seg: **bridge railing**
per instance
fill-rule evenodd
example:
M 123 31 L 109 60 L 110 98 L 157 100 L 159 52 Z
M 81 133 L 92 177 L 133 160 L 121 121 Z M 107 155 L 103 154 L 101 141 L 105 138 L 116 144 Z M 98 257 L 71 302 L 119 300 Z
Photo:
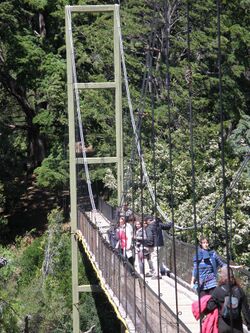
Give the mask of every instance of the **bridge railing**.
M 187 283 L 190 284 L 193 265 L 193 257 L 195 254 L 195 246 L 181 241 L 175 238 L 176 265 L 177 276 L 179 277 Z M 250 301 L 250 272 L 245 269 L 242 268 L 238 269 L 234 269 L 234 274 L 237 279 L 244 290 L 247 296 L 249 303 Z M 165 240 L 164 257 L 167 265 L 172 272 L 174 271 L 174 244 L 170 235 L 165 235 Z M 225 262 L 227 261 L 223 258 L 220 258 Z
M 174 248 L 175 246 L 176 258 L 176 266 L 177 276 L 187 283 L 189 286 L 191 279 L 193 264 L 193 257 L 195 254 L 195 246 L 179 240 L 175 238 L 175 245 L 174 245 L 172 237 L 164 232 L 165 239 L 164 256 L 165 262 L 170 271 L 174 273 Z M 235 275 L 238 280 L 246 293 L 249 304 L 250 302 L 250 272 L 245 269 L 238 269 L 234 271 Z M 100 198 L 98 200 L 98 208 L 103 214 L 108 219 L 113 222 L 117 222 L 117 210 Z M 226 261 L 223 257 L 222 261 Z
M 147 333 L 171 333 L 177 331 L 177 325 L 179 326 L 179 333 L 187 332 L 191 333 L 189 329 L 180 321 L 177 323 L 177 318 L 175 314 L 158 296 L 145 282 L 137 273 L 133 272 L 132 268 L 126 260 L 111 248 L 110 244 L 106 242 L 102 235 L 98 229 L 83 212 L 78 210 L 78 227 L 81 231 L 89 251 L 94 257 L 97 266 L 105 282 L 114 294 L 114 296 L 125 311 L 127 317 L 133 322 L 136 332 Z
M 98 202 L 97 206 L 99 210 L 109 221 L 113 223 L 117 223 L 118 221 L 118 213 L 117 209 L 112 206 L 103 200 L 102 198 L 98 197 Z

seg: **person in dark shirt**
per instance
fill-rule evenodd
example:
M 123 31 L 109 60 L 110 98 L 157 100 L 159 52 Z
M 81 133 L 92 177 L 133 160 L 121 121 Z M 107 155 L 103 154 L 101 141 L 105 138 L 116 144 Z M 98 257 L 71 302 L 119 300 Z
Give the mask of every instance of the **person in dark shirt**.
M 115 216 L 116 214 L 116 219 L 118 219 L 118 221 L 120 217 L 124 217 L 125 218 L 125 222 L 129 222 L 133 216 L 134 215 L 133 212 L 129 207 L 127 202 L 125 202 L 122 206 L 117 208 L 116 211 Z
M 144 220 L 147 224 L 146 232 L 147 238 L 147 245 L 149 250 L 152 270 L 152 279 L 162 278 L 161 273 L 161 267 L 162 265 L 164 240 L 162 230 L 167 230 L 171 229 L 172 225 L 172 222 L 167 223 L 163 223 L 159 218 L 155 218 L 151 216 L 146 216 Z M 151 273 L 147 275 L 150 277 Z
M 207 313 L 211 312 L 216 308 L 218 308 L 219 312 L 218 329 L 220 333 L 243 333 L 243 323 L 241 313 L 243 314 L 248 330 L 250 332 L 250 312 L 249 307 L 246 296 L 243 290 L 235 278 L 233 272 L 231 268 L 229 268 L 229 273 L 227 266 L 223 266 L 221 270 L 219 282 L 217 287 L 213 291 L 211 295 L 211 299 L 208 301 L 206 311 Z M 234 318 L 231 323 L 230 318 L 224 318 L 223 315 L 223 310 L 222 312 L 224 301 L 226 296 L 230 295 L 230 288 L 231 290 L 231 295 L 236 297 L 238 300 L 238 306 L 239 314 L 238 318 Z M 230 276 L 228 280 L 228 278 L 228 272 Z

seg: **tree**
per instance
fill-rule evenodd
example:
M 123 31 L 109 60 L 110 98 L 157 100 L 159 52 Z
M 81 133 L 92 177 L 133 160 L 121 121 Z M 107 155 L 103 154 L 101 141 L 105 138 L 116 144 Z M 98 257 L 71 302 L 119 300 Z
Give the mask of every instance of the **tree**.
M 65 61 L 54 46 L 50 44 L 52 37 L 46 35 L 46 24 L 43 11 L 47 10 L 51 14 L 46 1 L 42 3 L 34 1 L 23 3 L 16 1 L 11 2 L 6 1 L 1 3 L 0 7 L 1 19 L 0 23 L 1 29 L 0 64 L 0 82 L 7 94 L 15 105 L 15 110 L 22 115 L 22 124 L 17 124 L 13 113 L 9 120 L 12 127 L 13 131 L 20 129 L 25 133 L 27 140 L 27 149 L 28 167 L 32 170 L 41 163 L 47 153 L 48 149 L 51 144 L 49 140 L 53 129 L 60 136 L 59 128 L 65 123 L 64 108 L 65 93 L 64 89 L 65 85 Z M 10 102 L 6 105 L 8 114 L 9 112 Z

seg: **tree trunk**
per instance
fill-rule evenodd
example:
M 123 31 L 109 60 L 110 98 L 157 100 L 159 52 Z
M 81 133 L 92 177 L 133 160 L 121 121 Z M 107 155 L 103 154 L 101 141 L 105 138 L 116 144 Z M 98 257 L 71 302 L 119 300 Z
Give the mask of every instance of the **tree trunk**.
M 25 322 L 24 333 L 29 333 L 29 316 L 26 316 L 25 318 Z
M 6 89 L 17 101 L 26 116 L 27 128 L 28 150 L 28 156 L 27 167 L 30 172 L 35 168 L 40 165 L 45 156 L 45 138 L 40 134 L 39 125 L 33 124 L 33 120 L 36 114 L 35 110 L 29 103 L 26 93 L 25 89 L 19 84 L 17 82 L 8 72 L 4 70 L 3 60 L 0 56 L 0 80 Z
M 29 123 L 27 136 L 28 142 L 28 158 L 27 165 L 28 171 L 33 171 L 36 167 L 41 165 L 41 163 L 45 157 L 45 138 L 41 136 L 39 129 L 40 128 L 36 125 L 32 124 L 32 119 L 30 119 Z

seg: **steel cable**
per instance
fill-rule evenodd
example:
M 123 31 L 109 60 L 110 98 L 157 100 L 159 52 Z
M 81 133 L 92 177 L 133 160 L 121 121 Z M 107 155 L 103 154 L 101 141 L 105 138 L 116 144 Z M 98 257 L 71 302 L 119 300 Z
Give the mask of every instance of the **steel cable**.
M 221 5 L 220 0 L 216 0 L 217 8 L 217 33 L 218 51 L 217 55 L 218 67 L 218 76 L 219 82 L 218 86 L 219 98 L 219 103 L 220 125 L 221 149 L 221 154 L 222 176 L 223 205 L 224 219 L 225 227 L 226 245 L 226 251 L 227 267 L 230 268 L 230 255 L 228 226 L 227 211 L 227 202 L 226 187 L 225 164 L 225 153 L 224 130 L 224 111 L 222 103 L 222 83 L 221 48 Z M 230 302 L 230 327 L 231 333 L 235 332 L 234 331 L 233 325 L 232 310 L 232 305 L 231 301 Z M 230 271 L 228 268 L 228 283 L 230 300 L 231 300 L 232 293 L 232 286 L 230 282 L 231 278 L 230 277 Z
M 80 108 L 80 104 L 79 91 L 77 85 L 77 77 L 76 68 L 75 57 L 73 40 L 72 31 L 72 21 L 71 12 L 69 6 L 66 6 L 69 34 L 69 40 L 71 51 L 71 60 L 73 79 L 73 84 L 75 96 L 76 109 L 77 113 L 79 129 L 80 136 L 82 149 L 82 154 L 85 172 L 88 191 L 92 209 L 95 213 L 96 209 L 96 206 L 94 200 L 92 188 L 89 171 L 86 153 L 86 149 L 83 131 L 83 126 Z
M 139 158 L 140 158 L 142 165 L 143 173 L 151 198 L 159 213 L 164 219 L 165 220 L 169 222 L 169 219 L 166 213 L 163 212 L 161 208 L 157 205 L 156 200 L 152 186 L 150 182 L 146 167 L 145 161 L 143 156 L 141 147 L 136 127 L 135 120 L 133 112 L 133 108 L 131 99 L 129 86 L 128 82 L 128 78 L 125 60 L 123 45 L 123 41 L 121 31 L 120 21 L 119 18 L 118 18 L 119 22 L 118 23 L 118 32 L 120 43 L 120 48 L 122 64 L 124 79 L 127 96 L 129 109 L 130 113 L 131 122 L 135 139 L 137 149 Z M 117 17 L 119 17 L 118 13 Z
M 174 206 L 174 189 L 173 182 L 174 184 L 173 169 L 172 143 L 171 126 L 171 106 L 170 89 L 171 85 L 170 70 L 170 60 L 169 62 L 170 54 L 169 56 L 170 48 L 170 25 L 167 6 L 165 6 L 165 24 L 166 44 L 165 48 L 166 70 L 166 74 L 165 85 L 167 100 L 168 125 L 168 129 L 169 151 L 169 160 L 170 182 L 170 201 L 171 217 L 173 225 L 172 228 L 172 235 L 174 266 L 174 271 L 175 293 L 175 305 L 177 320 L 177 332 L 179 332 L 179 318 L 178 297 L 177 271 L 176 258 L 176 254 L 175 233 L 175 229 Z
M 125 86 L 127 95 L 128 103 L 130 114 L 131 122 L 135 139 L 137 151 L 142 164 L 143 174 L 152 200 L 154 205 L 156 204 L 157 211 L 158 211 L 165 221 L 169 222 L 170 220 L 167 214 L 162 211 L 162 210 L 156 202 L 152 186 L 150 182 L 146 167 L 146 164 L 144 159 L 140 142 L 133 112 L 133 108 L 130 93 L 128 82 L 128 78 L 127 73 L 125 59 L 123 45 L 123 41 L 121 32 L 120 19 L 118 25 L 118 31 L 120 43 L 120 48 L 122 64 Z M 226 192 L 228 197 L 241 175 L 250 158 L 248 154 L 244 160 L 236 174 L 231 184 Z M 197 227 L 201 226 L 208 222 L 208 221 L 214 214 L 216 212 L 223 202 L 223 197 L 218 200 L 214 208 L 214 209 L 197 223 Z M 195 228 L 193 226 L 187 227 L 180 226 L 175 224 L 175 228 L 181 230 L 191 230 Z

